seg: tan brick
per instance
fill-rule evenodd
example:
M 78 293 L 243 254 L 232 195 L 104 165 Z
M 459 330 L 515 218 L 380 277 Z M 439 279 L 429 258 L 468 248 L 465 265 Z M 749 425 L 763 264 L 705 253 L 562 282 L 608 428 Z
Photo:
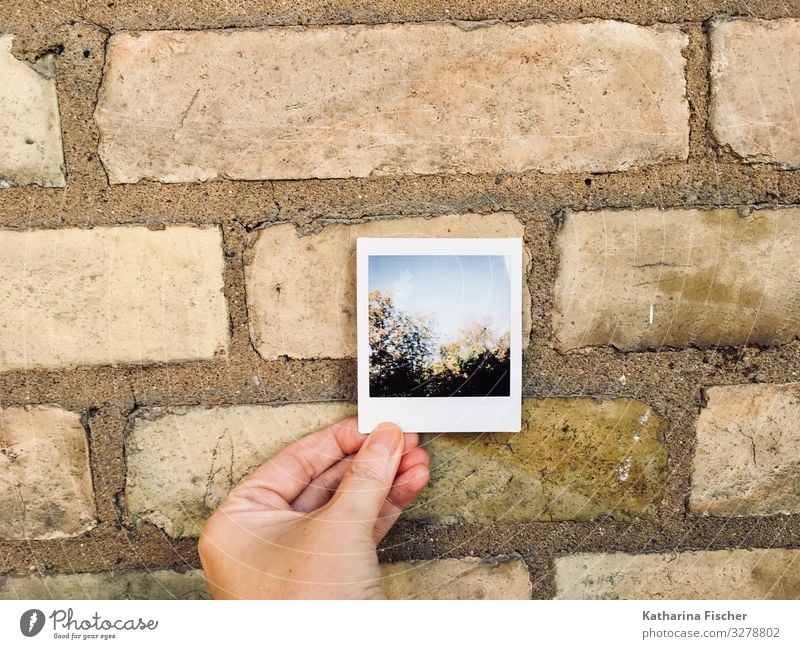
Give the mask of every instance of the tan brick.
M 357 237 L 523 237 L 524 225 L 510 213 L 496 213 L 489 215 L 450 215 L 431 218 L 412 218 L 376 221 L 353 225 L 336 224 L 325 227 L 316 235 L 298 236 L 293 225 L 286 224 L 270 227 L 261 232 L 247 256 L 245 269 L 251 338 L 261 357 L 272 359 L 285 355 L 294 358 L 342 358 L 356 356 L 356 265 L 355 250 Z M 523 340 L 526 346 L 529 337 L 531 301 L 526 283 L 523 289 Z M 531 263 L 526 253 L 526 268 Z
M 508 558 L 486 559 L 466 558 L 385 564 L 381 566 L 384 587 L 389 599 L 530 599 L 531 585 L 527 567 L 521 560 Z M 70 600 L 93 599 L 210 599 L 202 571 L 197 569 L 178 571 L 164 569 L 53 575 L 14 575 L 0 576 L 0 600 L 31 599 L 59 599 Z
M 783 168 L 800 168 L 800 123 L 796 90 L 800 85 L 800 19 L 785 18 L 778 20 L 727 19 L 714 21 L 710 33 L 711 53 L 711 99 L 710 122 L 717 141 L 748 161 L 776 163 Z
M 53 61 L 51 56 L 42 57 L 34 67 L 14 57 L 11 52 L 13 36 L 8 34 L 0 34 L 0 141 L 0 188 L 16 185 L 36 184 L 48 187 L 63 187 L 65 183 L 65 173 Z
M 95 509 L 86 433 L 81 423 L 79 414 L 48 406 L 0 408 L 0 538 L 21 540 L 62 538 L 79 535 L 95 526 Z
M 690 503 L 692 513 L 716 516 L 757 516 L 800 513 L 800 383 L 778 385 L 739 385 L 707 388 L 707 403 L 697 420 Z
M 0 370 L 46 367 L 207 360 L 226 352 L 229 338 L 227 309 L 223 293 L 223 256 L 220 229 L 177 226 L 154 232 L 142 227 L 101 227 L 89 230 L 75 229 L 19 231 L 0 230 L 0 348 Z
M 757 210 L 744 218 L 734 210 L 673 210 L 599 211 L 567 214 L 558 238 L 560 266 L 556 282 L 556 311 L 554 322 L 558 346 L 563 350 L 609 344 L 623 350 L 656 349 L 663 347 L 709 347 L 754 344 L 774 345 L 788 342 L 800 334 L 800 255 L 800 209 Z
M 518 559 L 502 560 L 466 558 L 391 563 L 382 565 L 383 586 L 389 599 L 468 600 L 501 599 L 530 599 L 532 589 L 529 571 L 525 563 Z
M 557 599 L 797 599 L 800 595 L 800 551 L 779 549 L 689 551 L 672 553 L 635 555 L 623 553 L 599 554 L 584 553 L 555 558 Z
M 667 456 L 663 441 L 667 422 L 644 403 L 627 399 L 599 402 L 587 398 L 524 400 L 523 430 L 520 434 L 444 435 L 424 440 L 431 457 L 432 483 L 405 515 L 409 519 L 442 523 L 590 519 L 606 515 L 625 520 L 637 515 L 649 515 L 656 509 L 667 474 Z M 138 411 L 126 439 L 127 476 L 126 509 L 131 522 L 156 524 L 172 536 L 196 536 L 217 504 L 244 475 L 293 440 L 356 412 L 352 403 L 331 403 L 151 409 Z
M 355 413 L 355 405 L 345 402 L 280 405 L 251 405 L 208 408 L 192 407 L 141 410 L 136 413 L 126 437 L 127 480 L 125 494 L 127 516 L 135 523 L 150 523 L 160 527 L 171 536 L 198 536 L 206 520 L 229 491 L 247 474 L 292 441 Z
M 81 600 L 88 599 L 109 600 L 132 599 L 210 599 L 201 570 L 174 571 L 170 570 L 133 570 L 126 571 L 53 575 L 18 575 L 0 576 L 0 600 L 29 599 L 35 600 L 43 599 Z
M 669 159 L 686 159 L 688 151 L 688 117 L 682 49 L 689 42 L 678 26 L 659 24 L 646 27 L 612 21 L 466 25 L 446 23 L 330 26 L 255 30 L 131 32 L 112 35 L 95 118 L 101 134 L 100 154 L 112 184 L 150 179 L 177 183 L 217 178 L 264 179 L 363 177 L 371 175 L 543 171 L 612 171 Z
M 522 432 L 511 434 L 451 434 L 425 437 L 424 444 L 431 457 L 431 483 L 404 515 L 408 519 L 447 524 L 564 520 L 591 520 L 605 515 L 620 520 L 652 515 L 658 506 L 667 476 L 667 452 L 663 442 L 668 423 L 645 403 L 629 399 L 598 401 L 588 398 L 550 398 L 546 399 L 523 399 Z

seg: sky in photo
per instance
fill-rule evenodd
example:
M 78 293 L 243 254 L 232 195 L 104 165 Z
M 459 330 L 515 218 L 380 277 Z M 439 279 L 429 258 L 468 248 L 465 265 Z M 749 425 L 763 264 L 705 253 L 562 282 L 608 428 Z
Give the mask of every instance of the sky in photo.
M 368 291 L 391 292 L 395 306 L 409 314 L 424 314 L 434 320 L 442 343 L 454 340 L 462 327 L 489 318 L 497 337 L 510 329 L 510 284 L 506 257 L 499 255 L 382 255 L 369 257 Z

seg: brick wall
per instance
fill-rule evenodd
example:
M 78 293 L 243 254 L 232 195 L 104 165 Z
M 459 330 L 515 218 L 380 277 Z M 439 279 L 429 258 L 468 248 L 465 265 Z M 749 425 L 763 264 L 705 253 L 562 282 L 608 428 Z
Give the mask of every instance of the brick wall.
M 0 8 L 0 437 L 0 597 L 205 597 L 195 541 L 206 517 L 240 476 L 290 440 L 355 411 L 353 244 L 356 236 L 525 236 L 526 263 L 523 431 L 518 435 L 429 436 L 432 483 L 380 548 L 387 590 L 392 597 L 754 597 L 800 598 L 800 256 L 800 126 L 796 110 L 800 80 L 800 9 L 793 4 L 729 1 L 476 3 L 160 2 L 46 3 L 10 0 Z

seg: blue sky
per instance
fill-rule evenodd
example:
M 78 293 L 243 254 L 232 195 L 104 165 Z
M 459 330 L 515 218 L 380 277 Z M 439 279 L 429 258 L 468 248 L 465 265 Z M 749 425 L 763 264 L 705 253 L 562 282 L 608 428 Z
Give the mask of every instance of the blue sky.
M 381 255 L 369 257 L 369 291 L 378 290 L 384 293 L 391 291 L 396 306 L 409 313 L 427 315 L 434 320 L 442 343 L 455 339 L 463 326 L 489 318 L 497 336 L 510 329 L 510 284 L 505 258 L 500 255 L 410 255 L 397 256 Z

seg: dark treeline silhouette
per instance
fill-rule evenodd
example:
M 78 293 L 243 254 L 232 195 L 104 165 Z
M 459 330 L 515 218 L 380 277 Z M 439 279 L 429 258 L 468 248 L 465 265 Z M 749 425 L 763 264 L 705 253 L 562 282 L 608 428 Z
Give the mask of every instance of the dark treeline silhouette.
M 369 296 L 370 395 L 374 397 L 508 396 L 510 392 L 510 361 L 508 332 L 498 338 L 494 337 L 489 322 L 474 323 L 462 329 L 459 338 L 449 343 L 437 345 L 435 332 L 430 322 L 423 316 L 411 316 L 396 308 L 390 294 L 373 291 Z

